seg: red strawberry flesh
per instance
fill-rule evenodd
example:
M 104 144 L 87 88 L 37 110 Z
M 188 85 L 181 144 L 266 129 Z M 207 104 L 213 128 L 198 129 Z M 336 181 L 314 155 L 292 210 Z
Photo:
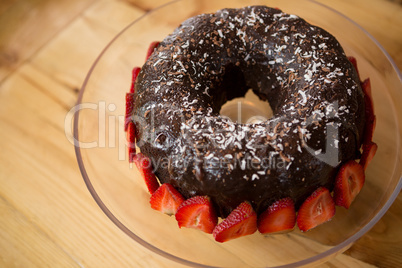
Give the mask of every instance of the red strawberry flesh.
M 217 242 L 225 242 L 237 238 L 244 236 L 253 234 L 257 229 L 257 215 L 249 202 L 246 201 L 242 203 L 229 214 L 227 218 L 217 225 L 213 231 L 213 236 Z
M 130 90 L 130 93 L 134 93 L 135 91 L 135 83 L 137 79 L 139 73 L 141 69 L 140 67 L 134 67 L 132 71 L 132 82 Z
M 159 46 L 160 42 L 156 41 L 155 41 L 151 43 L 149 47 L 147 52 L 146 59 L 147 59 L 151 56 L 155 49 Z
M 136 128 L 134 122 L 130 121 L 128 124 L 126 136 L 127 136 L 127 142 L 128 150 L 129 162 L 131 163 L 133 162 L 133 158 L 136 154 L 135 139 Z
M 365 115 L 366 121 L 364 129 L 363 144 L 367 144 L 372 141 L 373 135 L 375 129 L 376 121 L 376 117 L 374 113 L 374 108 L 372 95 L 371 88 L 371 83 L 369 78 L 367 79 L 361 83 L 362 88 L 364 92 L 365 110 Z
M 150 159 L 141 153 L 140 153 L 133 156 L 133 161 L 140 172 L 144 180 L 148 190 L 150 194 L 152 194 L 158 189 L 159 185 L 158 181 L 154 173 L 153 172 L 152 164 Z
M 361 86 L 363 91 L 366 96 L 368 96 L 372 101 L 372 96 L 371 83 L 370 78 L 365 79 L 362 83 L 361 81 Z
M 264 234 L 269 233 L 284 232 L 293 229 L 296 221 L 296 214 L 293 200 L 290 198 L 284 198 L 275 202 L 264 211 L 258 218 L 258 228 L 259 232 Z
M 359 71 L 358 70 L 356 57 L 355 59 L 353 56 L 349 56 L 348 58 L 350 62 L 351 62 L 355 69 L 360 80 L 360 78 Z
M 351 160 L 346 163 L 342 165 L 337 175 L 335 180 L 334 195 L 334 201 L 337 206 L 342 206 L 348 209 L 355 198 L 361 190 L 364 184 L 365 180 L 365 176 L 363 167 L 354 160 Z
M 184 201 L 180 206 L 177 211 L 175 215 L 177 221 L 180 228 L 183 227 L 198 229 L 202 231 L 207 233 L 211 233 L 215 227 L 218 221 L 218 218 L 210 201 L 209 197 L 205 196 L 195 196 Z
M 374 157 L 378 148 L 377 144 L 373 142 L 369 142 L 368 144 L 363 144 L 363 153 L 359 163 L 363 168 L 365 171 L 367 168 L 367 167 L 370 163 Z
M 133 112 L 134 98 L 134 94 L 132 93 L 126 93 L 125 101 L 126 101 L 125 119 L 125 123 L 124 127 L 125 131 L 127 131 L 129 123 L 133 121 L 132 120 L 131 117 Z
M 298 212 L 297 219 L 297 225 L 301 231 L 307 231 L 321 224 L 330 220 L 335 214 L 335 204 L 328 189 L 324 187 L 320 187 L 312 193 L 303 203 L 300 207 Z
M 168 183 L 164 183 L 153 193 L 150 199 L 150 203 L 152 208 L 168 215 L 174 215 L 181 204 L 185 200 L 182 196 L 172 185 Z

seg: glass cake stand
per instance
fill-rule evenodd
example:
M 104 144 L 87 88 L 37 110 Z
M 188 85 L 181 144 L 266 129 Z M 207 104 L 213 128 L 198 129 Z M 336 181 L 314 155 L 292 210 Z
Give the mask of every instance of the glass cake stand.
M 74 135 L 77 160 L 85 182 L 94 199 L 109 219 L 133 240 L 155 253 L 182 264 L 194 267 L 277 267 L 313 265 L 324 262 L 349 248 L 352 243 L 364 235 L 386 212 L 401 190 L 402 158 L 401 154 L 402 110 L 400 103 L 402 96 L 401 74 L 389 56 L 376 40 L 350 19 L 324 5 L 308 0 L 223 1 L 211 0 L 182 0 L 172 2 L 148 13 L 124 28 L 103 50 L 91 68 L 80 92 L 74 116 Z M 123 129 L 125 108 L 125 93 L 129 90 L 132 67 L 143 65 L 148 45 L 153 41 L 161 40 L 184 20 L 195 15 L 229 7 L 241 7 L 255 4 L 277 7 L 288 13 L 296 14 L 311 23 L 322 27 L 334 35 L 343 46 L 347 54 L 356 57 L 362 80 L 370 76 L 371 81 L 377 122 L 374 140 L 378 145 L 378 151 L 367 171 L 366 182 L 360 194 L 348 210 L 338 207 L 335 216 L 331 221 L 305 233 L 295 228 L 291 233 L 264 236 L 258 233 L 223 243 L 214 242 L 213 236 L 193 229 L 179 228 L 174 218 L 152 210 L 149 204 L 149 196 L 138 170 L 128 163 L 125 133 Z M 266 107 L 251 96 L 242 100 L 243 111 L 249 113 L 246 119 L 253 117 L 257 120 L 270 115 Z M 236 112 L 236 104 L 224 106 L 222 113 L 229 117 Z

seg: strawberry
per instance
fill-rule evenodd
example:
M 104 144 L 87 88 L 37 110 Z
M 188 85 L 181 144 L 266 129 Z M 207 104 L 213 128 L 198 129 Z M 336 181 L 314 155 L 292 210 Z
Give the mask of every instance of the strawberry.
M 139 73 L 141 70 L 141 68 L 139 67 L 134 67 L 132 71 L 132 82 L 130 90 L 130 93 L 134 93 L 135 91 L 135 83 Z
M 355 59 L 353 56 L 349 56 L 348 58 L 350 62 L 351 62 L 355 69 L 359 78 L 360 78 L 359 72 L 358 70 L 356 57 Z
M 136 128 L 134 122 L 130 121 L 129 120 L 126 136 L 127 134 L 128 150 L 129 162 L 131 163 L 133 162 L 133 158 L 136 154 L 135 140 L 135 136 Z
M 207 233 L 211 233 L 215 227 L 218 221 L 218 218 L 210 201 L 209 197 L 205 196 L 196 196 L 191 198 L 190 198 L 183 202 L 178 209 L 175 215 L 177 221 L 180 228 L 183 227 L 198 229 Z
M 374 157 L 378 148 L 377 144 L 373 142 L 370 142 L 366 144 L 363 144 L 363 153 L 361 158 L 359 164 L 363 167 L 364 171 L 366 170 L 371 161 Z
M 126 93 L 126 97 L 125 99 L 126 103 L 125 120 L 124 130 L 127 131 L 128 125 L 131 120 L 131 116 L 133 111 L 134 103 L 134 102 L 135 82 L 139 73 L 141 69 L 142 68 L 136 67 L 135 67 L 132 72 L 132 82 L 131 87 L 129 93 Z
M 224 242 L 240 237 L 252 234 L 257 230 L 257 215 L 249 202 L 245 201 L 233 210 L 226 219 L 225 219 L 215 227 L 213 231 L 213 235 L 216 241 L 220 242 Z
M 350 160 L 341 166 L 340 170 L 339 170 L 335 180 L 334 195 L 334 200 L 336 205 L 346 207 L 344 208 L 349 208 L 352 202 L 355 198 L 362 188 L 365 181 L 365 176 L 363 167 L 354 160 Z
M 290 198 L 284 198 L 275 202 L 264 211 L 258 218 L 257 225 L 259 232 L 264 234 L 267 233 L 271 233 L 280 232 L 293 229 L 296 221 L 296 214 L 293 200 Z
M 335 204 L 328 189 L 324 187 L 320 187 L 312 193 L 302 204 L 299 209 L 297 217 L 297 225 L 301 231 L 307 231 L 321 224 L 330 220 L 335 214 Z
M 365 94 L 364 96 L 365 106 L 365 113 L 366 123 L 364 129 L 363 144 L 367 144 L 372 141 L 372 139 L 376 124 L 376 117 L 374 113 L 374 109 L 373 100 L 372 96 L 370 79 L 369 78 L 367 79 L 361 83 L 362 88 Z
M 181 204 L 185 200 L 182 196 L 172 185 L 168 183 L 164 183 L 153 193 L 150 199 L 150 203 L 152 208 L 168 215 L 174 215 Z
M 376 116 L 375 116 L 370 119 L 366 120 L 366 123 L 364 129 L 363 140 L 363 144 L 368 144 L 371 142 L 372 142 L 374 132 L 376 125 Z
M 134 163 L 135 163 L 141 174 L 146 184 L 148 190 L 150 194 L 152 194 L 158 189 L 159 185 L 158 181 L 154 173 L 153 172 L 151 160 L 147 157 L 141 153 L 134 155 L 132 159 Z
M 131 121 L 132 123 L 131 117 L 133 112 L 134 102 L 134 93 L 126 93 L 126 97 L 125 98 L 126 104 L 125 119 L 124 130 L 126 131 L 128 130 L 128 126 Z
M 155 41 L 151 43 L 149 47 L 147 52 L 146 59 L 147 60 L 158 46 L 159 46 L 160 42 L 156 41 Z
M 369 97 L 372 102 L 372 94 L 370 78 L 365 79 L 362 83 L 361 81 L 361 86 L 363 91 L 365 95 Z

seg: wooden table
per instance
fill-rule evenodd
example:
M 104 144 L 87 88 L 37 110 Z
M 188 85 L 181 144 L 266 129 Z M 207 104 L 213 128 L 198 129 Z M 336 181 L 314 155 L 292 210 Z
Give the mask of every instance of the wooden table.
M 181 267 L 149 251 L 131 240 L 106 217 L 96 204 L 85 186 L 77 165 L 73 145 L 66 139 L 64 121 L 66 114 L 75 104 L 78 92 L 86 74 L 97 55 L 117 32 L 135 18 L 166 1 L 132 0 L 24 0 L 2 0 L 0 6 L 0 205 L 0 267 Z M 347 251 L 326 263 L 321 267 L 402 267 L 402 193 L 382 219 Z M 318 0 L 352 18 L 367 30 L 381 43 L 401 70 L 402 66 L 402 1 L 376 0 Z

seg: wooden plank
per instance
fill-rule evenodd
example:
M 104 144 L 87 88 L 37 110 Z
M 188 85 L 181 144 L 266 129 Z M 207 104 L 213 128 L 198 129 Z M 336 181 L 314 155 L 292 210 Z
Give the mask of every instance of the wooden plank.
M 148 11 L 163 5 L 169 2 L 171 2 L 171 0 L 155 0 L 151 1 L 145 0 L 123 0 L 141 9 Z
M 339 11 L 360 25 L 374 37 L 385 49 L 390 55 L 401 70 L 402 68 L 402 39 L 399 37 L 402 36 L 402 5 L 388 0 L 371 0 L 369 5 L 366 0 L 356 0 L 352 1 L 344 0 L 333 1 L 323 0 L 317 0 L 320 2 Z M 394 23 L 389 23 L 391 17 L 393 22 Z M 375 14 L 375 19 L 372 15 Z
M 124 2 L 105 0 L 100 0 L 78 18 L 66 29 L 50 42 L 48 43 L 44 49 L 32 58 L 32 63 L 34 66 L 72 89 L 76 90 L 80 88 L 89 70 L 97 57 L 106 46 L 112 39 L 118 33 L 133 20 L 141 16 L 144 12 L 133 7 Z
M 124 1 L 106 0 L 99 0 L 94 6 L 90 8 L 83 14 L 83 18 L 89 23 L 97 28 L 102 28 L 109 29 L 112 33 L 116 34 L 121 31 L 125 27 L 136 19 L 145 13 L 142 9 L 131 5 Z
M 0 267 L 49 267 L 49 263 L 57 263 L 61 266 L 66 267 L 79 267 L 81 266 L 50 237 L 34 223 L 28 218 L 17 210 L 9 203 L 0 196 L 0 248 L 1 252 Z
M 402 233 L 400 229 L 402 225 L 402 219 L 401 215 L 402 207 L 402 193 L 400 193 L 396 200 L 387 212 L 375 226 L 365 235 L 354 244 L 350 249 L 345 252 L 345 254 L 362 261 L 383 267 L 402 267 L 402 260 L 401 256 L 402 248 Z
M 17 0 L 3 0 L 2 2 L 1 0 L 0 7 L 0 16 L 2 16 L 10 7 L 14 5 L 16 1 L 19 1 Z
M 56 1 L 48 0 L 35 0 L 29 1 L 19 0 L 11 1 L 13 0 L 3 1 L 0 2 L 0 23 L 1 27 L 0 36 L 0 82 L 5 79 L 8 75 L 40 49 L 45 44 L 61 31 L 79 14 L 96 0 L 60 0 Z

